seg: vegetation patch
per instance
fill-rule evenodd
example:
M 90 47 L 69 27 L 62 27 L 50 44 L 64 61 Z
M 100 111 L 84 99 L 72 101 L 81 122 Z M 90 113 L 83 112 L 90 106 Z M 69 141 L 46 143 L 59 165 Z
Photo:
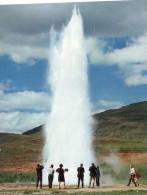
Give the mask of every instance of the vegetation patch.
M 36 177 L 35 173 L 12 173 L 2 172 L 4 173 L 0 173 L 0 183 L 23 183 L 34 182 L 36 181 Z

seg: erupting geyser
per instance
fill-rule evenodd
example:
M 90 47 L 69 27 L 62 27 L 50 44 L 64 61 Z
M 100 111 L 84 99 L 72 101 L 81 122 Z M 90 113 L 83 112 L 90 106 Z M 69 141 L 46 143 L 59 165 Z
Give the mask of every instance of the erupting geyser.
M 81 16 L 78 10 L 75 8 L 72 15 L 71 19 L 66 27 L 64 27 L 58 38 L 54 30 L 52 29 L 50 34 L 51 36 L 51 42 L 49 60 L 50 68 L 49 70 L 48 81 L 51 87 L 52 93 L 52 98 L 51 111 L 46 122 L 45 129 L 45 135 L 46 141 L 44 149 L 44 165 L 45 163 L 44 179 L 47 183 L 47 174 L 46 170 L 52 162 L 56 169 L 60 163 L 63 163 L 64 167 L 69 169 L 68 173 L 66 173 L 66 183 L 73 184 L 77 179 L 77 168 L 82 162 L 86 168 L 93 160 L 93 153 L 91 147 L 91 124 L 90 107 L 88 93 L 88 81 L 87 68 L 88 68 L 84 38 L 82 20 Z M 88 171 L 86 171 L 85 176 L 88 175 Z

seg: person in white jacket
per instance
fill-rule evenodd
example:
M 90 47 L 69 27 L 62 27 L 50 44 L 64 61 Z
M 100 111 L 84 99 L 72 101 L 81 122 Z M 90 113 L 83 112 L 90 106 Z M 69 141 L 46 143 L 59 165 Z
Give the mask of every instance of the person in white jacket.
M 136 173 L 135 168 L 131 165 L 130 164 L 129 177 L 129 181 L 127 185 L 128 187 L 131 183 L 132 181 L 137 188 L 137 184 L 135 179 L 136 177 Z
M 55 172 L 53 167 L 55 166 L 52 164 L 51 164 L 50 168 L 48 170 L 48 187 L 51 188 L 52 188 L 53 180 L 54 176 L 54 172 Z

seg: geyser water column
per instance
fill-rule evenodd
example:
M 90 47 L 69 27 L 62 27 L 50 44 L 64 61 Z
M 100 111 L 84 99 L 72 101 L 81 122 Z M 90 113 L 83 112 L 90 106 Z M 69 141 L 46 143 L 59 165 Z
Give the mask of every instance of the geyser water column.
M 80 14 L 78 10 L 74 8 L 72 16 L 67 26 L 63 28 L 63 29 L 57 39 L 55 31 L 51 29 L 51 42 L 49 60 L 49 66 L 50 64 L 48 79 L 52 92 L 51 111 L 46 122 L 45 129 L 45 136 L 46 140 L 44 150 L 44 162 L 45 164 L 44 179 L 47 183 L 47 174 L 46 170 L 52 162 L 54 164 L 56 169 L 60 163 L 63 163 L 64 167 L 69 169 L 68 173 L 66 173 L 66 182 L 72 184 L 77 180 L 77 168 L 82 162 L 86 168 L 93 160 L 93 153 L 91 147 L 91 123 L 90 108 L 88 92 L 88 88 L 87 61 L 83 30 L 82 19 Z M 88 170 L 87 175 L 88 177 Z

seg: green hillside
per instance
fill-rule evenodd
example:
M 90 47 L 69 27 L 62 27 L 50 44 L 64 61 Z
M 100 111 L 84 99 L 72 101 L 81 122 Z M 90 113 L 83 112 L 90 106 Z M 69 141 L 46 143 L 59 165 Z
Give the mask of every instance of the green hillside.
M 114 150 L 129 151 L 147 151 L 147 100 L 146 102 L 142 102 L 129 105 L 130 106 L 125 106 L 119 109 L 117 109 L 106 111 L 102 113 L 98 113 L 93 115 L 94 121 L 94 129 L 95 141 L 102 143 L 106 143 L 104 144 L 109 148 Z M 96 147 L 98 144 L 96 142 Z
M 0 172 L 2 171 L 6 171 L 11 172 L 15 171 L 16 168 L 16 166 L 18 171 L 22 171 L 27 172 L 32 170 L 34 166 L 34 162 L 36 165 L 36 162 L 41 161 L 41 154 L 43 143 L 42 135 L 41 137 L 39 133 L 38 135 L 37 133 L 32 136 L 31 135 L 29 136 L 16 134 L 0 133 Z
M 106 111 L 102 113 L 98 113 L 93 115 L 94 123 L 92 131 L 93 131 L 93 147 L 95 151 L 96 156 L 107 155 L 112 152 L 115 153 L 119 153 L 121 158 L 128 158 L 128 156 L 124 156 L 124 153 L 129 154 L 129 158 L 137 158 L 139 163 L 147 163 L 147 101 L 129 105 L 118 109 Z M 36 163 L 41 162 L 42 156 L 41 152 L 43 147 L 43 126 L 41 126 L 25 132 L 22 135 L 16 134 L 0 133 L 0 172 L 13 172 L 17 171 L 24 172 L 30 172 L 34 170 Z M 140 155 L 137 157 L 136 153 Z M 130 157 L 130 153 L 133 155 Z

